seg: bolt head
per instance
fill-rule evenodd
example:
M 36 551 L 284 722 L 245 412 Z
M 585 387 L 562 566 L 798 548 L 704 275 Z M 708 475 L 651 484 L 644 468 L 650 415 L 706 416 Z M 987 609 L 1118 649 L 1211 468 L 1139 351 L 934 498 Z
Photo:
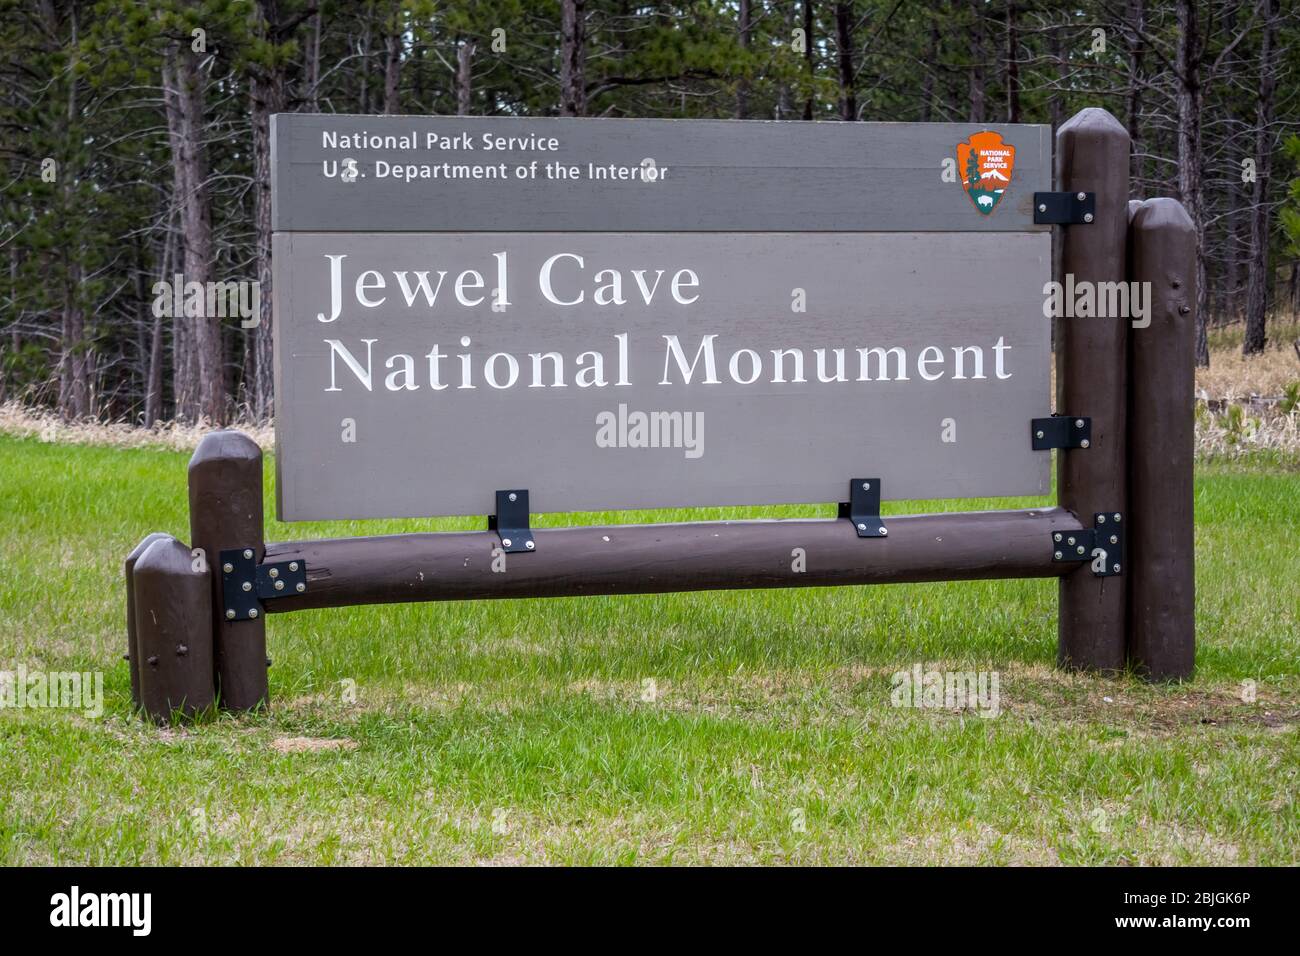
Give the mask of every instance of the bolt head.
M 1062 551 L 1054 551 L 1054 559 L 1058 560 L 1062 559 L 1063 555 Z
M 236 613 L 234 609 L 228 609 L 226 612 L 227 619 L 233 619 L 236 617 Z
M 512 502 L 516 501 L 517 497 L 516 493 L 512 492 L 508 494 L 508 500 Z
M 187 645 L 183 644 L 178 644 L 177 647 L 176 652 L 178 656 L 184 656 L 188 653 L 188 649 Z
M 1100 524 L 1105 523 L 1106 519 L 1106 515 L 1097 515 L 1097 522 Z
M 279 574 L 278 569 L 272 567 L 269 571 L 269 576 L 274 579 L 274 578 L 278 578 Z
M 504 547 L 509 548 L 512 543 L 511 539 L 502 539 L 502 543 Z
M 1076 548 L 1076 553 L 1081 555 L 1085 553 L 1085 548 L 1081 545 Z
M 1067 543 L 1073 546 L 1076 542 L 1076 538 L 1072 536 L 1067 539 Z
M 228 573 L 233 572 L 233 565 L 228 562 L 223 564 L 223 572 Z
M 1047 205 L 1044 203 L 1040 203 L 1037 210 L 1041 213 L 1045 213 L 1047 210 Z
M 289 565 L 289 570 L 295 572 L 297 571 L 299 566 L 297 562 L 291 562 Z
M 1056 533 L 1055 535 L 1054 533 L 1054 541 L 1058 542 L 1058 543 L 1062 540 L 1062 536 L 1060 533 Z
M 529 540 L 524 544 L 529 551 L 535 549 L 535 543 L 533 540 Z
M 304 583 L 300 582 L 296 584 L 296 589 L 299 593 L 304 592 L 306 588 Z
M 1044 439 L 1044 432 L 1041 430 L 1037 430 L 1035 434 L 1037 439 Z
M 1081 429 L 1083 428 L 1085 423 L 1083 419 L 1076 419 L 1075 423 L 1075 427 Z
M 858 523 L 856 526 L 858 531 L 866 531 L 866 525 L 862 523 Z
M 284 581 L 280 580 L 276 580 L 274 587 L 275 586 L 276 591 L 283 590 L 284 586 Z
M 1085 449 L 1090 447 L 1090 440 L 1084 439 L 1080 441 L 1080 447 Z
M 862 486 L 864 491 L 869 491 L 871 488 L 871 484 L 868 482 L 864 482 Z
M 257 608 L 253 608 L 249 610 L 248 615 L 250 619 L 254 619 L 259 616 L 259 612 Z
M 248 559 L 252 559 L 255 553 L 250 549 L 245 549 L 243 553 L 244 558 Z
M 1113 544 L 1118 544 L 1118 539 L 1117 535 L 1111 535 L 1109 541 Z
M 878 533 L 882 536 L 887 536 L 888 532 L 887 528 L 882 526 L 878 528 Z
M 1113 565 L 1113 570 L 1115 573 L 1119 573 L 1121 569 L 1120 563 L 1119 565 L 1118 563 Z
M 1086 213 L 1083 218 L 1085 223 L 1089 223 L 1093 222 L 1094 218 L 1093 213 Z
M 247 592 L 251 591 L 252 587 L 252 582 L 244 581 L 241 586 L 243 591 Z
M 1118 524 L 1121 520 L 1121 514 L 1116 512 L 1113 516 L 1113 520 Z
M 1081 191 L 1076 194 L 1077 200 L 1081 202 L 1086 200 L 1086 193 Z

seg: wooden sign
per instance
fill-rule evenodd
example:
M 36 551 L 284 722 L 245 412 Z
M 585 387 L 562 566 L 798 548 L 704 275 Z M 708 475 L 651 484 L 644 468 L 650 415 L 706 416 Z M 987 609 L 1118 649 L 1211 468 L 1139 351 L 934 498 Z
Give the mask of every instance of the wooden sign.
M 1045 494 L 1050 456 L 1030 449 L 1029 420 L 1049 414 L 1050 322 L 1043 315 L 1043 286 L 1050 278 L 1050 233 L 1032 222 L 1032 192 L 1051 187 L 1046 127 L 698 121 L 282 116 L 274 124 L 274 279 L 279 515 L 286 520 L 488 514 L 498 489 L 527 488 L 534 512 L 837 501 L 855 476 L 879 476 L 886 499 Z

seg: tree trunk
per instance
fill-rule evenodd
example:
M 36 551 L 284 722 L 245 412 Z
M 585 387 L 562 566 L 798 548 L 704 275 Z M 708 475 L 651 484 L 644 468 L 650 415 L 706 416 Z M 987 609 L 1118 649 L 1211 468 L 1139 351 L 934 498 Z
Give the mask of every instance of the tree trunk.
M 1008 3 L 1006 10 L 1006 31 L 1007 43 L 1005 67 L 1005 83 L 1007 99 L 1007 123 L 1019 123 L 1021 118 L 1019 63 L 1018 11 L 1016 3 Z
M 402 35 L 394 30 L 384 36 L 385 48 L 385 66 L 383 114 L 400 114 L 399 90 L 401 65 Z
M 850 4 L 841 2 L 835 5 L 836 40 L 838 53 L 841 119 L 847 121 L 857 120 L 857 107 L 854 84 L 854 63 L 852 10 Z
M 929 122 L 933 120 L 935 89 L 935 74 L 939 67 L 940 36 L 937 16 L 934 10 L 930 10 L 928 18 L 929 22 L 928 42 L 925 69 L 922 86 L 921 122 Z
M 172 315 L 173 378 L 172 376 L 174 416 L 178 421 L 193 421 L 199 417 L 198 366 L 194 329 L 182 313 Z M 171 202 L 176 215 L 168 215 L 168 228 L 177 248 L 181 243 L 176 222 L 187 191 L 184 169 L 180 160 L 183 151 L 181 110 L 178 79 L 175 67 L 177 52 L 170 48 L 163 57 L 163 97 L 172 157 L 173 183 Z M 179 250 L 168 272 L 161 277 L 165 281 L 171 283 L 181 257 Z
M 1196 360 L 1199 367 L 1209 367 L 1207 324 L 1208 319 L 1202 174 L 1201 125 L 1202 88 L 1200 82 L 1200 43 L 1196 0 L 1179 0 L 1177 12 L 1178 38 L 1175 69 L 1178 83 L 1177 101 L 1179 118 L 1178 141 L 1178 186 L 1181 200 L 1195 228 L 1197 239 L 1197 257 Z
M 1262 352 L 1266 344 L 1266 322 L 1267 318 L 1270 209 L 1267 192 L 1273 147 L 1273 104 L 1276 84 L 1275 53 L 1277 42 L 1278 0 L 1261 0 L 1260 5 L 1266 15 L 1259 61 L 1260 67 L 1254 149 L 1256 172 L 1252 190 L 1251 235 L 1245 334 L 1242 353 L 1248 355 Z
M 254 231 L 258 291 L 258 325 L 245 333 L 251 336 L 251 374 L 246 387 L 246 400 L 254 420 L 265 423 L 272 417 L 274 371 L 273 354 L 271 177 L 269 116 L 284 110 L 286 82 L 281 65 L 272 66 L 256 65 L 251 69 L 250 88 L 251 121 L 253 140 Z M 259 0 L 257 7 L 262 33 L 274 43 L 279 39 L 277 29 L 280 22 L 280 6 L 278 0 Z
M 814 13 L 812 0 L 803 0 L 802 8 L 803 16 L 804 44 L 804 57 L 809 87 L 803 110 L 803 120 L 810 121 L 813 117 L 815 97 L 813 83 L 815 75 L 814 46 Z
M 751 0 L 739 0 L 738 17 L 738 34 L 739 44 L 746 57 L 737 86 L 735 115 L 737 119 L 748 119 L 749 107 L 749 97 L 750 91 L 748 77 L 749 64 L 747 57 L 750 47 L 752 25 L 751 12 Z
M 561 116 L 582 116 L 586 114 L 585 62 L 585 0 L 562 0 L 561 9 L 562 42 L 560 72 Z
M 463 39 L 458 42 L 456 87 L 457 99 L 457 114 L 461 116 L 470 115 L 472 98 L 472 69 L 476 46 L 473 40 Z
M 1145 11 L 1144 0 L 1130 0 L 1126 9 L 1126 21 L 1134 31 L 1129 44 L 1128 69 L 1128 88 L 1126 96 L 1126 125 L 1133 147 L 1131 158 L 1131 190 L 1140 196 L 1145 192 L 1141 189 L 1143 166 L 1140 152 L 1140 118 L 1142 106 L 1143 61 L 1145 53 L 1141 32 L 1145 32 Z
M 985 80 L 984 59 L 985 55 L 984 42 L 985 37 L 982 0 L 971 0 L 970 4 L 973 17 L 971 36 L 971 63 L 969 75 L 969 89 L 970 123 L 985 123 Z

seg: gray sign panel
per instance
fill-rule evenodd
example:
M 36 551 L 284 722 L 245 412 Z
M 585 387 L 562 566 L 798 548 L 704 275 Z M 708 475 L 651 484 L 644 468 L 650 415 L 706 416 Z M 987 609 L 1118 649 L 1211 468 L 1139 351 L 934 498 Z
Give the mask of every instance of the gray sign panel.
M 702 120 L 367 116 L 280 114 L 272 117 L 274 230 L 279 231 L 593 231 L 597 232 L 790 231 L 1047 231 L 1032 222 L 1032 193 L 1051 188 L 1050 127 L 1038 125 L 999 125 L 993 130 L 970 124 L 815 123 Z M 982 135 L 979 153 L 1002 161 L 981 167 L 981 195 L 968 195 L 965 144 Z
M 278 233 L 274 240 L 278 507 L 283 520 L 489 514 L 497 489 L 527 488 L 537 512 L 844 500 L 849 478 L 877 475 L 887 499 L 1046 493 L 1050 455 L 1030 451 L 1029 420 L 1049 411 L 1049 323 L 1042 315 L 1042 286 L 1049 276 L 1049 235 L 1044 232 L 836 233 Z M 537 210 L 501 198 L 496 222 L 532 222 Z M 952 212 L 953 224 L 983 217 L 969 206 Z

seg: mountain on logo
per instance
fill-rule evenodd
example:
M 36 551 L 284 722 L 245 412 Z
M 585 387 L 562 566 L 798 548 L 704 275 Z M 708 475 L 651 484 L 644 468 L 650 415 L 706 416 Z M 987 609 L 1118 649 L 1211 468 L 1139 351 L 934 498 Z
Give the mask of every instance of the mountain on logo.
M 971 136 L 968 141 L 957 145 L 957 161 L 963 172 L 962 185 L 975 208 L 983 215 L 989 215 L 1001 199 L 1009 185 L 1013 174 L 1015 155 L 1015 147 L 1004 143 L 1000 134 L 992 131 L 982 131 Z

